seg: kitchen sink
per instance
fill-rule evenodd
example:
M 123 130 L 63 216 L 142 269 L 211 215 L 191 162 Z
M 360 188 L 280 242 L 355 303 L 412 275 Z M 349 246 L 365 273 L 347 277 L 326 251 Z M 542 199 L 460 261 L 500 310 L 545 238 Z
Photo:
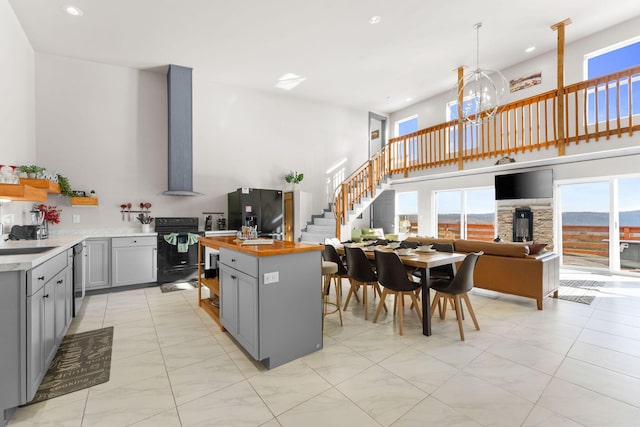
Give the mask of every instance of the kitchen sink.
M 45 252 L 55 248 L 56 247 L 38 247 L 16 248 L 0 248 L 0 256 L 5 255 L 20 255 L 37 254 Z

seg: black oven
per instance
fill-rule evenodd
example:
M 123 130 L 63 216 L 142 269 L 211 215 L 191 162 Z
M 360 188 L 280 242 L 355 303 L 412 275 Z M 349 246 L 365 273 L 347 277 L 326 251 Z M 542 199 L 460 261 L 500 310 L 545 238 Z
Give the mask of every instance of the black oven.
M 155 230 L 157 234 L 157 283 L 164 283 L 197 280 L 198 258 L 198 237 L 204 236 L 204 232 L 198 231 L 198 217 L 166 217 L 155 219 Z

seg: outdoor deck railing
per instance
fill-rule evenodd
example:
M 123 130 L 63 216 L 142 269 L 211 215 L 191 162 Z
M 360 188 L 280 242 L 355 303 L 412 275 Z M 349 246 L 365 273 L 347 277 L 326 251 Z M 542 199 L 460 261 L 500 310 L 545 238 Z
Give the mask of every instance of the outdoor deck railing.
M 634 93 L 640 91 L 640 65 L 629 69 L 570 85 L 501 106 L 494 116 L 475 124 L 455 120 L 429 127 L 407 135 L 390 139 L 386 145 L 368 161 L 363 164 L 336 189 L 334 195 L 334 211 L 336 215 L 336 234 L 340 233 L 340 225 L 347 223 L 347 213 L 365 196 L 372 196 L 376 186 L 387 176 L 394 175 L 408 176 L 409 172 L 456 164 L 461 170 L 465 163 L 480 159 L 501 157 L 529 151 L 557 149 L 552 155 L 563 154 L 565 145 L 609 139 L 613 135 L 619 137 L 640 130 L 640 125 L 634 123 L 634 114 L 640 114 L 640 103 L 633 103 Z M 564 136 L 558 134 L 557 111 L 558 97 L 564 97 Z

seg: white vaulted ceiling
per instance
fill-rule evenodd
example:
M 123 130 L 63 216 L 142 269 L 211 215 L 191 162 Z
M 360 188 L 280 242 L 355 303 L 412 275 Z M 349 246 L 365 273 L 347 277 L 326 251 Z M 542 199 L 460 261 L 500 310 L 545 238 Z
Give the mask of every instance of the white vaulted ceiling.
M 524 1 L 519 0 L 445 1 L 417 0 L 231 0 L 9 0 L 35 51 L 140 69 L 152 69 L 172 63 L 192 67 L 198 78 L 330 103 L 379 112 L 393 112 L 421 99 L 446 91 L 454 85 L 457 66 L 475 64 L 476 53 L 475 22 L 484 22 L 480 34 L 480 61 L 482 66 L 502 69 L 556 48 L 556 33 L 549 29 L 552 24 L 570 17 L 573 22 L 567 29 L 567 41 L 571 42 L 640 15 L 640 0 Z M 294 73 L 307 79 L 292 91 L 283 92 L 273 86 L 284 73 Z M 63 8 L 71 3 L 83 10 L 83 17 L 71 17 Z M 368 24 L 369 18 L 375 15 L 382 17 L 377 25 Z M 534 54 L 525 54 L 525 47 L 537 46 Z

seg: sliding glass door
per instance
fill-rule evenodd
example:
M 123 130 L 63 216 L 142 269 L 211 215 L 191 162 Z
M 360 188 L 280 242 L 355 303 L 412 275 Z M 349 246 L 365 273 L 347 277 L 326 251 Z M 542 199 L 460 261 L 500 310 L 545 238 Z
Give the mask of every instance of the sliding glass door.
M 640 177 L 635 177 L 631 178 L 623 178 L 619 179 L 617 187 L 618 193 L 619 242 L 620 270 L 630 272 L 640 273 Z
M 561 212 L 560 224 L 563 265 L 628 272 L 640 273 L 640 177 L 623 177 L 591 182 L 571 183 L 559 185 L 560 208 Z
M 560 186 L 560 200 L 562 227 L 562 252 L 564 265 L 586 267 L 609 268 L 609 237 L 610 233 L 609 226 L 610 195 L 608 182 L 590 182 L 588 183 L 569 184 Z

